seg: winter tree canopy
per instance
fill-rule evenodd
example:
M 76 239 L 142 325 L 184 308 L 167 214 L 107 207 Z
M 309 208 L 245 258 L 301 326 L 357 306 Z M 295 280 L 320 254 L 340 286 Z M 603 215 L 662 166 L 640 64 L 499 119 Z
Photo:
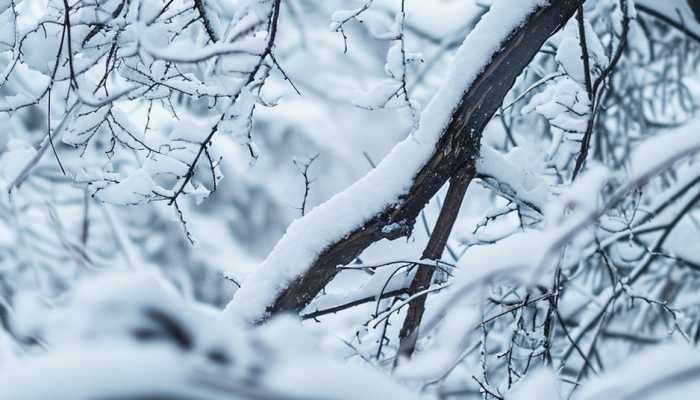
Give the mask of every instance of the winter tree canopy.
M 685 0 L 0 0 L 0 398 L 11 400 L 477 399 L 492 400 L 695 399 L 700 390 L 700 71 L 700 1 Z

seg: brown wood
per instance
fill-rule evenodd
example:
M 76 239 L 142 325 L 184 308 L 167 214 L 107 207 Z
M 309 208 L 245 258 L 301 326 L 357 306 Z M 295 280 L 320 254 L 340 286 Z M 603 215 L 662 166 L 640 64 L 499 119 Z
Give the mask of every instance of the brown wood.
M 438 260 L 442 257 L 446 244 L 454 225 L 467 189 L 476 172 L 472 166 L 467 166 L 450 179 L 450 185 L 444 202 L 428 243 L 420 259 Z M 399 335 L 400 340 L 399 355 L 410 357 L 415 349 L 419 326 L 422 320 L 425 309 L 426 295 L 415 298 L 410 304 Z M 408 295 L 412 296 L 429 288 L 436 268 L 425 265 L 420 265 L 408 290 Z
M 408 194 L 401 199 L 400 203 L 387 208 L 351 233 L 322 252 L 305 273 L 288 285 L 268 308 L 267 316 L 261 316 L 261 321 L 273 314 L 289 311 L 301 311 L 338 273 L 337 266 L 349 264 L 364 250 L 372 244 L 382 239 L 394 239 L 410 235 L 417 216 L 427 203 L 447 181 L 459 170 L 474 170 L 478 155 L 482 131 L 498 108 L 517 77 L 529 63 L 546 40 L 566 23 L 584 0 L 553 0 L 547 5 L 539 8 L 531 14 L 523 25 L 512 32 L 501 48 L 473 83 L 454 110 L 452 119 L 438 143 L 432 156 L 416 176 Z M 387 232 L 381 229 L 396 222 L 404 228 Z

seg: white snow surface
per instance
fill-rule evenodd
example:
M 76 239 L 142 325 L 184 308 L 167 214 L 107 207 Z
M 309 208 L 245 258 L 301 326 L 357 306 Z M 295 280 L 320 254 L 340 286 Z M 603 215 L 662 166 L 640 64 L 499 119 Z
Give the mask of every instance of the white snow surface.
M 422 113 L 419 128 L 391 151 L 374 170 L 348 188 L 314 209 L 303 218 L 295 221 L 289 226 L 286 233 L 259 268 L 251 274 L 224 311 L 232 318 L 236 317 L 251 322 L 258 320 L 265 315 L 267 308 L 281 291 L 292 281 L 303 274 L 326 248 L 346 236 L 387 207 L 398 202 L 401 195 L 408 191 L 416 174 L 431 155 L 463 93 L 468 90 L 478 75 L 489 62 L 514 29 L 521 25 L 534 10 L 546 4 L 547 0 L 521 0 L 517 2 L 507 1 L 496 2 L 468 36 L 457 51 L 447 82 L 437 93 Z
M 534 165 L 537 158 L 530 149 L 515 147 L 507 154 L 503 154 L 486 144 L 482 144 L 480 158 L 477 163 L 477 171 L 481 174 L 495 178 L 500 185 L 508 187 L 519 200 L 543 210 L 550 199 L 550 191 L 546 183 L 539 174 L 540 166 Z
M 664 166 L 669 166 L 675 161 L 700 150 L 700 119 L 695 119 L 665 134 L 660 134 L 646 140 L 634 149 L 631 158 L 631 173 L 637 180 L 655 174 L 658 170 Z
M 55 307 L 50 307 L 32 293 L 24 293 L 19 304 L 24 318 L 17 326 L 22 332 L 37 335 L 47 344 L 47 350 L 34 355 L 8 360 L 0 376 L 3 399 L 31 400 L 52 399 L 60 400 L 148 398 L 247 399 L 251 398 L 300 399 L 326 399 L 387 398 L 418 399 L 423 398 L 381 372 L 367 366 L 336 360 L 318 348 L 318 341 L 304 330 L 298 320 L 288 316 L 274 319 L 264 327 L 249 330 L 233 324 L 207 306 L 190 302 L 183 298 L 157 274 L 146 271 L 108 274 L 78 282 L 75 291 Z M 187 337 L 188 346 L 179 345 L 174 336 Z M 220 355 L 219 362 L 211 362 L 212 351 Z M 278 338 L 294 339 L 295 347 Z M 180 333 L 172 336 L 174 325 Z
M 610 399 L 620 399 L 659 400 L 665 399 L 688 400 L 696 398 L 700 386 L 700 382 L 697 378 L 697 372 L 700 367 L 700 357 L 698 357 L 698 350 L 683 343 L 675 343 L 661 346 L 644 351 L 627 360 L 624 364 L 599 377 L 595 377 L 587 383 L 577 398 L 584 400 L 589 400 L 605 398 Z

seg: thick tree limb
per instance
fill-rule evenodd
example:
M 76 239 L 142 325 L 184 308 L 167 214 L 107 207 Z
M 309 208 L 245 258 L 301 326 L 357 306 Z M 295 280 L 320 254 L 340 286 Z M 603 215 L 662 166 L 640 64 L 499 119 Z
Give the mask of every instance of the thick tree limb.
M 343 238 L 326 247 L 304 273 L 285 286 L 267 308 L 267 314 L 260 319 L 279 312 L 302 310 L 339 272 L 337 266 L 348 264 L 370 245 L 382 239 L 394 239 L 409 235 L 418 214 L 443 185 L 459 170 L 473 170 L 478 156 L 482 131 L 498 108 L 517 77 L 529 63 L 545 41 L 571 17 L 583 0 L 552 0 L 548 4 L 535 9 L 526 19 L 524 23 L 509 34 L 502 42 L 501 48 L 492 56 L 491 60 L 473 82 L 458 104 L 432 155 L 415 177 L 410 188 L 397 204 L 387 207 Z M 400 224 L 402 229 L 384 229 L 393 224 Z

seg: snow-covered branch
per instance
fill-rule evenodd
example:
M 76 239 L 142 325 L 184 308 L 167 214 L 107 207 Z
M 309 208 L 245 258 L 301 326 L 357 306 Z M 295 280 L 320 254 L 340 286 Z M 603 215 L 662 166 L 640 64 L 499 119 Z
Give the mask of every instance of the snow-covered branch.
M 469 35 L 458 51 L 447 83 L 434 97 L 423 112 L 418 130 L 394 148 L 373 171 L 347 189 L 293 223 L 268 257 L 253 275 L 248 278 L 227 309 L 230 314 L 240 316 L 249 321 L 260 321 L 273 313 L 289 310 L 299 310 L 311 301 L 337 273 L 336 266 L 349 263 L 371 244 L 383 238 L 395 239 L 409 233 L 419 212 L 458 168 L 474 163 L 477 158 L 482 131 L 514 81 L 545 40 L 568 20 L 580 2 L 567 0 L 551 2 L 533 0 L 519 3 L 517 7 L 502 2 L 496 3 Z

